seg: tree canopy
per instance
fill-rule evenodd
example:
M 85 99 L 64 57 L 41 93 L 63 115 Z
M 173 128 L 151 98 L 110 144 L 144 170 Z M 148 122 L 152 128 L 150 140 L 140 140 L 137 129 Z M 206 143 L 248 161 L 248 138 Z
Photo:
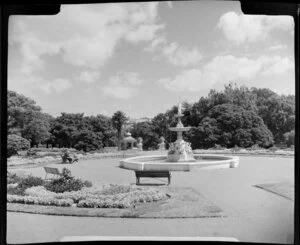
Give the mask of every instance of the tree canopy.
M 255 144 L 264 147 L 269 147 L 276 143 L 285 143 L 291 146 L 294 142 L 295 132 L 295 95 L 279 95 L 269 89 L 242 86 L 238 87 L 236 84 L 230 83 L 221 91 L 211 90 L 206 97 L 202 96 L 195 103 L 182 102 L 183 114 L 182 121 L 185 126 L 191 126 L 191 130 L 183 135 L 185 139 L 191 142 L 193 148 L 209 148 L 216 144 L 226 147 L 250 147 Z M 99 114 L 95 116 L 84 116 L 84 113 L 70 113 L 62 112 L 60 116 L 55 117 L 43 112 L 34 100 L 13 91 L 8 91 L 8 133 L 11 144 L 17 149 L 15 142 L 21 142 L 24 147 L 30 142 L 31 147 L 40 143 L 46 143 L 61 147 L 73 147 L 80 150 L 88 151 L 100 149 L 107 146 L 120 146 L 124 125 L 128 119 L 125 113 L 121 111 L 117 111 L 110 117 Z M 148 122 L 141 122 L 134 125 L 131 130 L 132 136 L 136 138 L 143 137 L 143 149 L 155 149 L 162 135 L 165 139 L 167 144 L 176 140 L 176 134 L 168 129 L 176 126 L 178 109 L 175 105 L 163 113 L 159 113 Z

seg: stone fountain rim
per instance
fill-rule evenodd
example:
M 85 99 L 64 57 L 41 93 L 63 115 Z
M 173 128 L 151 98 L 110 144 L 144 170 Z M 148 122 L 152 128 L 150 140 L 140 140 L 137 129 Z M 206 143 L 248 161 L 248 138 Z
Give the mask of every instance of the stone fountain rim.
M 165 159 L 168 157 L 164 155 L 140 156 L 128 158 L 121 160 L 119 166 L 126 169 L 137 171 L 191 171 L 200 168 L 208 169 L 223 168 L 234 168 L 238 166 L 239 162 L 239 157 L 235 156 L 229 156 L 209 154 L 194 154 L 195 158 L 200 156 L 205 159 L 212 158 L 216 159 L 216 161 L 206 161 L 208 162 L 203 161 L 199 162 L 195 161 L 187 162 L 174 162 L 150 163 L 146 161 L 135 161 L 138 159 Z

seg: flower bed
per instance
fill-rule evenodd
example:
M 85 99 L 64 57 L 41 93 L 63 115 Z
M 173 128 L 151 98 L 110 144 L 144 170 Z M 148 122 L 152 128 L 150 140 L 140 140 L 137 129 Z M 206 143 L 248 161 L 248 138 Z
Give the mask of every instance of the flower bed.
M 15 178 L 19 183 L 10 184 L 8 187 L 7 201 L 11 203 L 36 204 L 40 205 L 59 206 L 67 207 L 69 206 L 89 208 L 128 208 L 133 206 L 137 203 L 151 202 L 161 200 L 167 197 L 165 192 L 151 187 L 140 187 L 128 185 L 121 185 L 97 183 L 86 185 L 80 185 L 78 190 L 78 182 L 83 183 L 87 182 L 76 179 L 76 185 L 69 185 L 74 180 L 69 171 L 65 170 L 64 177 L 60 178 L 60 188 L 52 188 L 50 183 L 56 183 L 55 180 L 49 183 L 41 182 L 39 178 L 31 176 L 19 180 Z M 66 189 L 66 185 L 68 189 L 71 186 L 71 190 L 62 192 L 59 190 Z

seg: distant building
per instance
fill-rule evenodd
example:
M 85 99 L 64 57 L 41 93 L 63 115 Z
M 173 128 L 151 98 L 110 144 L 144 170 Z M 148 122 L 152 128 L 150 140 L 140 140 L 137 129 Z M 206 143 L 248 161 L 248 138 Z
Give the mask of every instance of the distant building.
M 134 125 L 141 122 L 150 122 L 151 120 L 152 119 L 145 117 L 141 117 L 143 118 L 133 119 L 129 119 L 124 126 L 125 126 L 126 130 L 128 130 L 129 131 L 133 126 Z

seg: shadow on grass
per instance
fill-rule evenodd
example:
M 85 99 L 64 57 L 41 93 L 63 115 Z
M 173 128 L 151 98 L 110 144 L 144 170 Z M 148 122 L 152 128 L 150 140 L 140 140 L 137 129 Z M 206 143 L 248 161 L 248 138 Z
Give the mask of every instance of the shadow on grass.
M 140 184 L 136 186 L 164 186 L 168 184 L 166 183 L 140 183 Z

